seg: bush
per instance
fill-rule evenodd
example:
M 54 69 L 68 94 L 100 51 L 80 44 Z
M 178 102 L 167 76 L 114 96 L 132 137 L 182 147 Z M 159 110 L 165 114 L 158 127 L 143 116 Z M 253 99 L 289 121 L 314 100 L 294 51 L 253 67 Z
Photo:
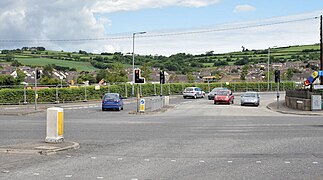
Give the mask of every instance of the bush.
M 177 94 L 181 94 L 183 90 L 187 87 L 195 86 L 200 87 L 203 91 L 208 92 L 209 88 L 211 90 L 216 87 L 226 87 L 231 90 L 236 92 L 245 91 L 267 91 L 267 82 L 251 82 L 247 83 L 243 82 L 229 83 L 228 85 L 225 83 L 218 82 L 209 84 L 205 83 L 179 83 L 165 84 L 162 86 L 163 90 L 163 95 L 168 95 L 168 88 L 170 88 L 170 92 L 172 95 Z M 132 87 L 130 84 L 116 84 L 114 85 L 106 86 L 102 86 L 99 90 L 95 90 L 95 86 L 90 86 L 86 87 L 86 94 L 88 100 L 100 100 L 104 94 L 109 92 L 109 86 L 110 88 L 110 92 L 120 93 L 123 96 L 131 97 Z M 85 87 L 84 86 L 77 88 L 58 88 L 58 99 L 60 102 L 64 102 L 83 101 L 85 98 Z M 23 88 L 19 89 L 0 89 L 0 104 L 22 104 L 24 101 L 24 92 Z M 47 89 L 42 89 L 37 91 L 38 95 L 38 103 L 52 103 L 56 101 L 56 88 L 49 88 Z M 143 96 L 150 96 L 154 94 L 154 84 L 143 84 L 141 88 Z M 295 82 L 284 82 L 280 84 L 280 90 L 290 90 L 295 89 Z M 32 103 L 34 102 L 34 90 L 26 90 L 27 102 Z M 270 90 L 275 91 L 277 87 L 277 83 L 270 83 Z M 156 94 L 159 95 L 160 93 L 160 85 L 156 83 Z M 135 94 L 137 91 L 137 85 L 135 85 Z M 125 89 L 127 86 L 127 95 Z

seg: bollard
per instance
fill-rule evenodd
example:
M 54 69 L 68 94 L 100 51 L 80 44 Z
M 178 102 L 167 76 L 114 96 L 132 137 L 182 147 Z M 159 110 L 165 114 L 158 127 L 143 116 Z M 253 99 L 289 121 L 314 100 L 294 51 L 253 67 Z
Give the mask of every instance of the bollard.
M 46 140 L 44 140 L 48 143 L 59 143 L 64 141 L 63 132 L 64 134 L 64 113 L 63 108 L 53 107 L 47 109 L 47 133 Z
M 125 94 L 124 98 L 127 98 L 127 93 L 128 95 L 127 88 L 127 84 L 125 84 Z
M 169 96 L 165 96 L 164 101 L 164 106 L 169 106 L 169 102 L 170 98 Z

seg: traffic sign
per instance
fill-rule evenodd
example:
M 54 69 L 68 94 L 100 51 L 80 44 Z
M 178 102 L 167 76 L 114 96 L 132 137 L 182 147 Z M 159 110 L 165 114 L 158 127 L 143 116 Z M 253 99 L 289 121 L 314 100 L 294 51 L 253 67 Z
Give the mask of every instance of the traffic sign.
M 140 99 L 140 112 L 145 112 L 145 99 Z
M 321 71 L 318 71 L 318 74 L 320 77 L 323 76 L 323 70 L 319 70 Z

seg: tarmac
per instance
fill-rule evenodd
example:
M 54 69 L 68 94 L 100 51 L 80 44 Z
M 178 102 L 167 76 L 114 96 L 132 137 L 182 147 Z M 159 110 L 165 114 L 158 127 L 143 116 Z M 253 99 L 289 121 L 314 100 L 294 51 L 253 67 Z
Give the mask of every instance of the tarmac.
M 40 141 L 36 142 L 31 142 L 20 144 L 5 146 L 0 146 L 0 154 L 30 154 L 47 155 L 54 154 L 61 151 L 65 151 L 80 148 L 80 144 L 76 142 L 65 141 L 61 143 L 47 143 L 44 141 Z M 89 101 L 87 102 L 56 104 L 40 104 L 38 109 L 36 111 L 33 104 L 25 105 L 6 105 L 0 106 L 0 116 L 9 115 L 18 116 L 22 116 L 36 113 L 45 112 L 47 108 L 55 106 L 57 107 L 61 107 L 78 104 L 85 105 L 96 104 L 100 101 Z M 279 102 L 279 107 L 277 106 L 277 102 L 273 102 L 267 105 L 267 108 L 273 111 L 278 112 L 284 114 L 303 115 L 312 116 L 323 116 L 323 111 L 304 111 L 288 108 L 283 100 Z M 133 101 L 133 99 L 128 99 L 125 101 Z

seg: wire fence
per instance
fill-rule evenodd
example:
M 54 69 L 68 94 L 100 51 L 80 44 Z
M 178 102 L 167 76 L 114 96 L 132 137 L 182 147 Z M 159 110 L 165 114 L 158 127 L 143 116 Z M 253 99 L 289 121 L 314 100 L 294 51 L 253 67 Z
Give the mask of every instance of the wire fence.
M 180 95 L 186 87 L 190 87 L 195 86 L 200 88 L 207 93 L 211 91 L 213 88 L 222 87 L 228 88 L 234 92 L 257 91 L 259 92 L 264 91 L 277 91 L 279 86 L 279 91 L 291 90 L 299 88 L 295 82 L 282 82 L 278 87 L 278 83 L 254 82 L 232 82 L 228 83 L 224 82 L 219 82 L 217 83 L 170 83 L 161 85 L 159 84 L 149 84 L 135 85 L 132 91 L 132 85 L 128 83 L 118 83 L 102 85 L 95 85 L 87 86 L 83 84 L 71 85 L 38 85 L 36 89 L 33 85 L 26 86 L 22 85 L 0 86 L 0 104 L 23 104 L 34 103 L 36 94 L 38 104 L 39 103 L 57 103 L 78 102 L 92 100 L 99 100 L 107 93 L 118 93 L 125 98 L 134 97 L 138 94 L 142 97 L 147 97 L 163 95 L 163 96 L 170 95 Z

